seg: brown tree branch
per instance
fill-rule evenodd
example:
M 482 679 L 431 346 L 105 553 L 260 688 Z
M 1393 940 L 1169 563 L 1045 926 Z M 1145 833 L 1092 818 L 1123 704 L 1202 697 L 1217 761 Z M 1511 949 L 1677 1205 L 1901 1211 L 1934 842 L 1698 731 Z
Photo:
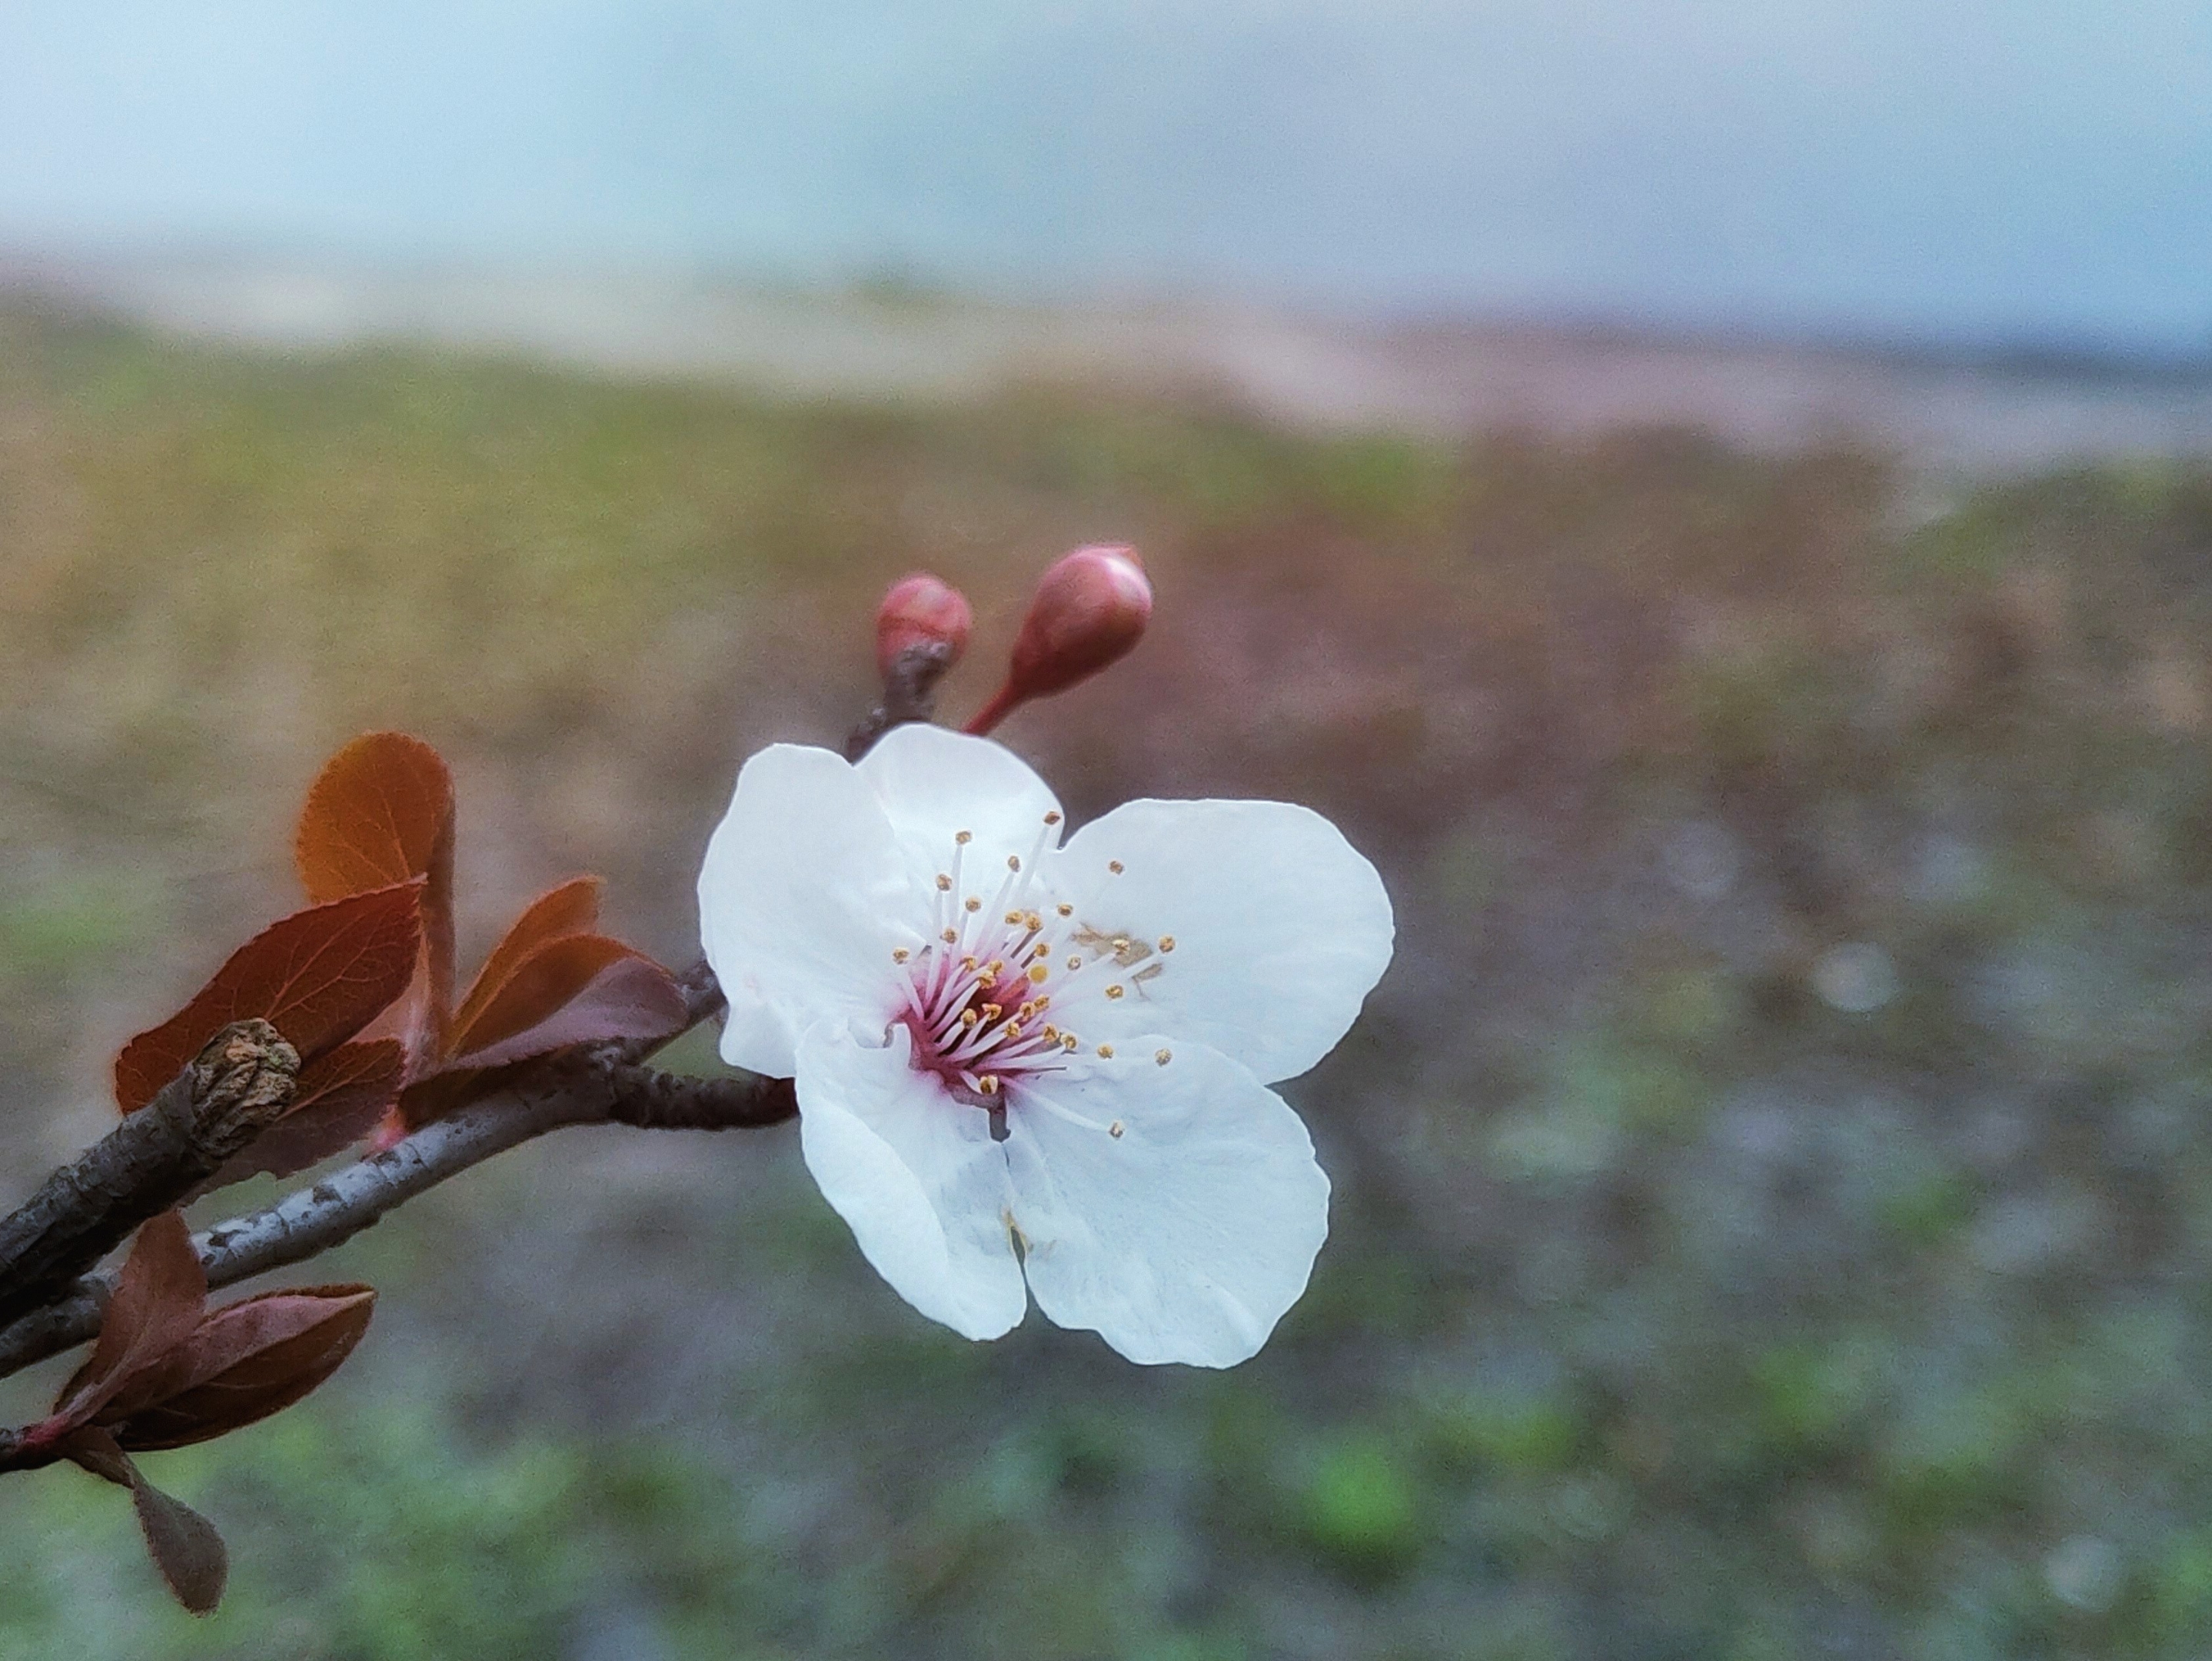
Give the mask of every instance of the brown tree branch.
M 502 1093 L 472 1104 L 250 1215 L 217 1224 L 194 1238 L 212 1290 L 318 1255 L 374 1224 L 393 1208 L 499 1153 L 563 1126 L 607 1123 L 649 1129 L 758 1128 L 789 1120 L 797 1111 L 791 1080 L 755 1077 L 697 1079 L 663 1074 L 623 1060 L 609 1047 L 549 1063 Z M 0 1329 L 0 1378 L 93 1337 L 115 1283 L 112 1274 L 98 1274 L 78 1279 L 62 1298 Z
M 144 1220 L 173 1206 L 282 1114 L 292 1099 L 300 1063 L 297 1054 L 268 1022 L 256 1019 L 226 1025 L 145 1107 L 125 1116 L 114 1131 L 70 1164 L 55 1171 L 23 1205 L 0 1222 L 0 1327 L 48 1303 Z
M 596 1123 L 678 1130 L 769 1127 L 797 1116 L 793 1081 L 750 1075 L 710 1080 L 665 1074 L 641 1064 L 670 1039 L 722 1012 L 726 1000 L 703 960 L 676 977 L 686 1003 L 684 1025 L 665 1037 L 606 1043 L 520 1069 L 500 1091 L 254 1214 L 218 1224 L 194 1238 L 212 1290 L 315 1256 L 371 1226 L 396 1206 L 495 1154 L 559 1127 Z M 48 1182 L 26 1207 L 0 1223 L 0 1378 L 94 1337 L 115 1284 L 114 1275 L 82 1273 L 140 1222 L 175 1203 L 280 1113 L 289 1100 L 298 1058 L 265 1022 L 228 1027 L 195 1063 L 121 1129 Z M 942 642 L 908 648 L 885 678 L 884 702 L 848 737 L 844 753 L 857 761 L 893 726 L 928 719 L 951 652 Z M 260 1047 L 251 1054 L 234 1047 L 246 1039 Z
M 883 702 L 848 735 L 843 751 L 848 761 L 858 762 L 887 731 L 898 725 L 930 720 L 934 711 L 937 684 L 953 663 L 952 648 L 945 642 L 931 642 L 908 647 L 899 654 L 884 681 Z

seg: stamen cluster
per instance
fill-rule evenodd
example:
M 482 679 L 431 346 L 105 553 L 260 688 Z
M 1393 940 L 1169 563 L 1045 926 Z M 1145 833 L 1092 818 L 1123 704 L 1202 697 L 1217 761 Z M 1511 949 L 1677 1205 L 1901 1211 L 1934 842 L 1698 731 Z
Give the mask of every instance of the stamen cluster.
M 1161 975 L 1166 964 L 1153 958 L 1175 949 L 1172 935 L 1152 942 L 1104 933 L 1078 917 L 1075 906 L 1050 892 L 1044 874 L 1044 856 L 1062 815 L 1048 812 L 1028 856 L 1009 855 L 988 899 L 967 867 L 972 832 L 957 832 L 949 869 L 935 874 L 931 940 L 917 950 L 901 946 L 891 954 L 908 978 L 907 1009 L 901 1018 L 915 1037 L 914 1065 L 939 1075 L 956 1098 L 992 1112 L 994 1134 L 1002 1139 L 1007 1087 L 1036 1074 L 1061 1071 L 1086 1046 L 1069 1022 L 1093 996 L 1116 1001 Z M 1101 1043 L 1091 1053 L 1110 1062 L 1115 1047 Z M 1162 1066 L 1173 1058 L 1163 1050 L 1154 1058 Z M 1109 865 L 1109 876 L 1122 874 L 1116 860 Z

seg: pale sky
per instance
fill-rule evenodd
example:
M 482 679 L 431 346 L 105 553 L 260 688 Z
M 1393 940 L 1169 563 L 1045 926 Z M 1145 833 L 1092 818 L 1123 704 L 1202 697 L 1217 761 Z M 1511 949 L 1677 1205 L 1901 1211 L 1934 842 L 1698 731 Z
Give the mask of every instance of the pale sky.
M 1981 339 L 2033 336 L 2166 350 L 2212 347 L 2212 4 L 2206 0 L 0 0 L 0 247 L 120 246 L 577 265 L 703 265 L 739 275 L 834 281 L 894 271 L 993 292 L 1224 291 L 1366 308 L 1496 312 Z

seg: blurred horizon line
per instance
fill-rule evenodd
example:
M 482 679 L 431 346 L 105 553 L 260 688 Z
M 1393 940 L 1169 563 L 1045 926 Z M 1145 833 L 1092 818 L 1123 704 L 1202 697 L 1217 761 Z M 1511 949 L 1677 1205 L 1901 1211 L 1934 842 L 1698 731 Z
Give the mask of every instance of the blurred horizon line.
M 185 340 L 295 355 L 405 346 L 514 359 L 616 378 L 732 386 L 798 398 L 917 402 L 975 401 L 1028 387 L 1057 386 L 1214 404 L 1291 429 L 1399 433 L 1444 440 L 1508 432 L 1573 441 L 1638 429 L 1686 428 L 1751 453 L 1778 454 L 1837 446 L 1872 449 L 1931 476 L 2017 475 L 2072 465 L 2212 458 L 2212 358 L 2148 357 L 2024 343 L 1984 348 L 1667 327 L 1615 318 L 1412 314 L 1389 319 L 1257 299 L 1111 291 L 1060 301 L 938 288 L 895 274 L 834 287 L 772 283 L 693 262 L 534 263 L 257 254 L 216 246 L 33 251 L 0 238 L 0 301 L 108 319 Z
M 55 283 L 64 288 L 114 272 L 196 274 L 233 278 L 276 273 L 371 282 L 620 283 L 753 295 L 820 303 L 858 302 L 906 308 L 1062 313 L 1182 313 L 1227 311 L 1279 316 L 1364 334 L 1441 332 L 1723 351 L 1779 351 L 2039 377 L 2182 383 L 2212 382 L 2212 334 L 2195 345 L 2053 325 L 1954 326 L 1854 320 L 1754 307 L 1686 308 L 1568 300 L 1552 304 L 1354 295 L 1292 282 L 1169 277 L 1036 281 L 936 271 L 905 260 L 812 269 L 707 255 L 492 254 L 458 248 L 408 253 L 329 238 L 24 234 L 0 228 L 0 292 Z

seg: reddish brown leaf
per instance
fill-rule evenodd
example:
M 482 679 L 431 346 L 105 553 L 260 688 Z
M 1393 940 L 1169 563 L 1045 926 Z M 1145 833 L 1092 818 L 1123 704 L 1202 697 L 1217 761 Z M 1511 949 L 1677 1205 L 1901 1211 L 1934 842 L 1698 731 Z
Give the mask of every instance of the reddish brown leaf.
M 221 1026 L 254 1016 L 270 1020 L 307 1063 L 360 1031 L 404 990 L 416 970 L 421 936 L 421 882 L 412 881 L 313 907 L 281 920 L 241 946 L 183 1010 L 170 1020 L 132 1039 L 116 1060 L 117 1100 L 126 1113 L 142 1107 L 191 1060 Z
M 118 1445 L 134 1451 L 178 1447 L 211 1439 L 269 1416 L 303 1397 L 326 1379 L 349 1355 L 368 1325 L 375 1294 L 367 1285 L 347 1285 L 292 1289 L 265 1293 L 230 1305 L 208 1316 L 161 1374 L 167 1390 L 160 1398 L 137 1406 L 113 1426 Z
M 131 1463 L 108 1432 L 99 1428 L 84 1428 L 75 1431 L 57 1444 L 57 1452 L 85 1469 L 118 1486 L 130 1487 L 132 1480 Z
M 667 970 L 641 954 L 613 961 L 580 992 L 545 1019 L 513 1037 L 477 1050 L 465 1060 L 477 1067 L 503 1066 L 572 1046 L 615 1040 L 654 1040 L 672 1037 L 684 1027 L 688 1017 L 682 992 Z
M 62 1446 L 66 1456 L 92 1473 L 131 1489 L 137 1518 L 152 1560 L 185 1610 L 198 1615 L 211 1612 L 219 1602 L 228 1578 L 227 1548 L 212 1524 L 197 1512 L 151 1485 L 106 1430 L 89 1428 L 75 1433 Z
M 318 904 L 433 874 L 441 855 L 450 858 L 454 798 L 450 774 L 434 749 L 420 740 L 398 733 L 373 733 L 356 739 L 334 754 L 310 788 L 295 837 L 295 861 L 309 897 Z
M 364 1141 L 397 1099 L 406 1073 L 404 1054 L 398 1039 L 384 1038 L 345 1043 L 302 1068 L 293 1107 L 200 1186 L 193 1197 L 262 1173 L 288 1177 Z
M 452 1046 L 453 1065 L 477 1068 L 502 1066 L 572 1045 L 620 1038 L 662 1037 L 679 1030 L 686 1019 L 682 995 L 670 975 L 650 959 L 605 935 L 580 934 L 553 940 L 520 964 L 466 1029 L 457 1029 Z
M 427 1124 L 450 1115 L 483 1092 L 487 1087 L 483 1069 L 449 1066 L 445 1069 L 408 1085 L 402 1092 L 395 1114 L 388 1119 L 378 1134 L 375 1147 L 380 1151 Z
M 420 740 L 398 733 L 375 733 L 356 739 L 332 757 L 309 790 L 295 837 L 295 862 L 310 899 L 321 903 L 419 878 L 423 880 L 420 977 L 410 991 L 406 1016 L 394 1029 L 423 1065 L 438 1053 L 453 988 L 453 877 L 455 802 L 450 773 L 434 749 Z
M 152 1559 L 182 1608 L 197 1616 L 211 1614 L 219 1603 L 228 1579 L 228 1552 L 219 1532 L 206 1518 L 148 1482 L 134 1463 L 129 1467 L 134 1507 Z
M 143 1224 L 124 1265 L 90 1357 L 65 1384 L 56 1402 L 55 1415 L 82 1424 L 137 1385 L 195 1335 L 204 1313 L 207 1287 L 204 1272 L 180 1213 L 173 1209 Z
M 586 934 L 597 928 L 601 879 L 588 875 L 565 882 L 532 901 L 492 951 L 455 1013 L 449 1031 L 449 1046 L 470 1029 L 532 953 L 556 939 Z
M 557 943 L 570 955 L 603 966 L 565 1001 L 526 1028 L 451 1058 L 436 1074 L 410 1082 L 400 1096 L 398 1112 L 388 1124 L 382 1147 L 465 1104 L 486 1089 L 486 1074 L 569 1046 L 625 1037 L 657 1038 L 679 1031 L 686 1019 L 681 992 L 665 970 L 644 957 L 600 936 L 579 936 Z M 574 961 L 543 966 L 557 997 L 574 983 Z M 501 1013 L 495 1007 L 476 1030 L 487 1034 Z M 527 988 L 520 977 L 510 995 L 518 999 Z M 598 943 L 588 950 L 574 946 L 579 940 Z

